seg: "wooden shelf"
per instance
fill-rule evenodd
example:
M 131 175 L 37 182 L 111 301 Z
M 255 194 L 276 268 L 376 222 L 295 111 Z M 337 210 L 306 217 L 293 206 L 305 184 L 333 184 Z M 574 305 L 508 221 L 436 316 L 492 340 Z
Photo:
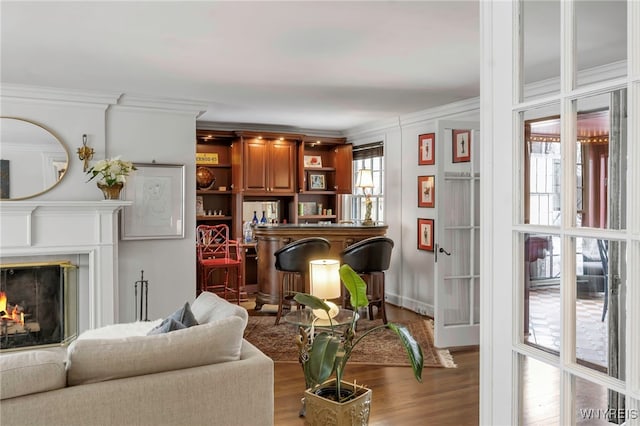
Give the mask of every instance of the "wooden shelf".
M 196 193 L 198 195 L 219 195 L 230 194 L 232 193 L 231 190 L 220 191 L 218 190 L 197 190 Z
M 304 170 L 309 172 L 318 171 L 335 172 L 337 168 L 333 167 L 305 167 Z
M 196 164 L 196 167 L 219 168 L 229 168 L 233 167 L 229 164 L 225 163 L 226 164 Z
M 196 220 L 201 221 L 221 221 L 232 220 L 232 216 L 214 215 L 198 215 L 197 217 L 196 215 Z

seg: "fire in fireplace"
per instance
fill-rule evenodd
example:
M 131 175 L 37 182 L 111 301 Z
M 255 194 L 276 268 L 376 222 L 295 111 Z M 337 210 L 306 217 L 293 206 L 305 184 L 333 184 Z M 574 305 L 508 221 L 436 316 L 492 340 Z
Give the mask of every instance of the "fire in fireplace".
M 0 265 L 0 349 L 4 351 L 30 348 L 37 346 L 66 344 L 76 336 L 78 328 L 77 313 L 77 268 L 68 261 L 58 261 L 56 262 L 12 264 Z

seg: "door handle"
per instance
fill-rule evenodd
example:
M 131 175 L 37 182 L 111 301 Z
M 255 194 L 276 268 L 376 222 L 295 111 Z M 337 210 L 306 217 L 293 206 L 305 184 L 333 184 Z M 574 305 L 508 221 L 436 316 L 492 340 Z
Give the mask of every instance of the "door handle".
M 451 254 L 451 253 L 446 251 L 446 250 L 441 247 L 439 249 L 439 253 L 443 253 L 447 255 L 448 256 L 452 255 Z

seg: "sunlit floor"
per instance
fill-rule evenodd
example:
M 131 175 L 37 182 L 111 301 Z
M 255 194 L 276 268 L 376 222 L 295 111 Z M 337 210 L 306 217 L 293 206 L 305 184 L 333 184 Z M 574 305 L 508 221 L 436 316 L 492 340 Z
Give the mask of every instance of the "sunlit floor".
M 606 369 L 608 365 L 607 354 L 608 330 L 606 316 L 604 321 L 602 321 L 604 298 L 603 293 L 593 293 L 581 296 L 576 300 L 576 358 Z M 529 323 L 530 331 L 527 341 L 556 352 L 560 350 L 560 291 L 559 286 L 534 289 L 530 290 L 530 319 Z

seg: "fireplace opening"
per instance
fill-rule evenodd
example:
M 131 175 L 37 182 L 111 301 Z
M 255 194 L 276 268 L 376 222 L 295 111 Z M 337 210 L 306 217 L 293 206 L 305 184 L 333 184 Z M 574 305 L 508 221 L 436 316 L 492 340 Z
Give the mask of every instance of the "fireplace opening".
M 56 262 L 12 264 L 0 265 L 0 350 L 15 350 L 46 346 L 64 345 L 76 337 L 78 329 L 77 267 L 66 261 Z

